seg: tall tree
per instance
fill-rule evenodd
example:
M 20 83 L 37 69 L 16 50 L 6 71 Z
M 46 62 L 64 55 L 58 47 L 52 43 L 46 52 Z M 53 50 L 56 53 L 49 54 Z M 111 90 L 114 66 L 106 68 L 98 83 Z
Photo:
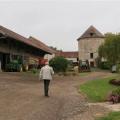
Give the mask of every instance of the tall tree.
M 105 40 L 104 44 L 102 44 L 99 48 L 98 53 L 99 51 L 99 57 L 107 59 L 108 62 L 112 64 L 110 65 L 118 64 L 120 61 L 120 35 L 118 34 L 107 34 Z

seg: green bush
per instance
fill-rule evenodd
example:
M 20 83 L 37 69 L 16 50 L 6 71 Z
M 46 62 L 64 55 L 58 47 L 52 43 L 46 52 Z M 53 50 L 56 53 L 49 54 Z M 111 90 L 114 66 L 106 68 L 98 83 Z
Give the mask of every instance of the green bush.
M 63 57 L 56 57 L 50 60 L 50 66 L 52 66 L 55 72 L 66 72 L 68 65 L 68 61 Z
M 99 62 L 99 67 L 102 69 L 110 70 L 111 68 L 111 64 L 108 62 L 101 62 L 100 64 Z
M 117 64 L 117 72 L 120 73 L 120 64 Z
M 118 88 L 114 90 L 113 89 L 112 94 L 116 94 L 120 96 L 120 88 Z

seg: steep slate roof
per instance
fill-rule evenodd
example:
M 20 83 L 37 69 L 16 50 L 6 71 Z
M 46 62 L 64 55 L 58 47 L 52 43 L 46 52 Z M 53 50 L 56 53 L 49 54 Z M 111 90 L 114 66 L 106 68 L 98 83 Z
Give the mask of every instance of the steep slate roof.
M 94 26 L 90 26 L 77 40 L 79 41 L 80 39 L 89 38 L 104 38 L 104 35 L 97 30 Z
M 20 35 L 19 34 L 12 31 L 2 26 L 0 26 L 0 33 L 7 37 L 9 37 L 15 39 L 15 40 L 23 43 L 38 49 L 41 50 L 42 50 L 47 53 L 51 53 L 49 50 L 44 48 L 44 50 L 42 46 L 43 45 L 38 45 L 34 43 L 31 42 L 31 41 L 24 37 Z
M 55 51 L 42 42 L 39 40 L 31 36 L 28 38 L 29 42 L 30 42 L 35 45 L 39 47 L 43 50 L 47 51 L 52 54 L 53 53 L 55 53 Z
M 76 51 L 68 51 L 66 52 L 62 51 L 58 51 L 58 52 L 57 56 L 61 56 L 67 58 L 78 58 L 78 52 Z

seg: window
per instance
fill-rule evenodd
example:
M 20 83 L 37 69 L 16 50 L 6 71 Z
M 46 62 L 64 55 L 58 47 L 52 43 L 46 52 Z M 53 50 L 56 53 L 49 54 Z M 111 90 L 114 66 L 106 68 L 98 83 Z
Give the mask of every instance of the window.
M 90 35 L 91 37 L 95 34 L 91 32 Z
M 93 58 L 93 53 L 90 53 L 90 58 Z

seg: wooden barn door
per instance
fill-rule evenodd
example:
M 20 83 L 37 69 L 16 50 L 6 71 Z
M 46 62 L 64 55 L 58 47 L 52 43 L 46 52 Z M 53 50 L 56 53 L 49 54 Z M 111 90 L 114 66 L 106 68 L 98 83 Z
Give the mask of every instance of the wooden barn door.
M 9 55 L 4 53 L 0 53 L 0 64 L 1 64 L 0 68 L 3 70 L 5 70 L 7 62 L 8 63 L 9 63 L 8 59 L 9 61 Z

